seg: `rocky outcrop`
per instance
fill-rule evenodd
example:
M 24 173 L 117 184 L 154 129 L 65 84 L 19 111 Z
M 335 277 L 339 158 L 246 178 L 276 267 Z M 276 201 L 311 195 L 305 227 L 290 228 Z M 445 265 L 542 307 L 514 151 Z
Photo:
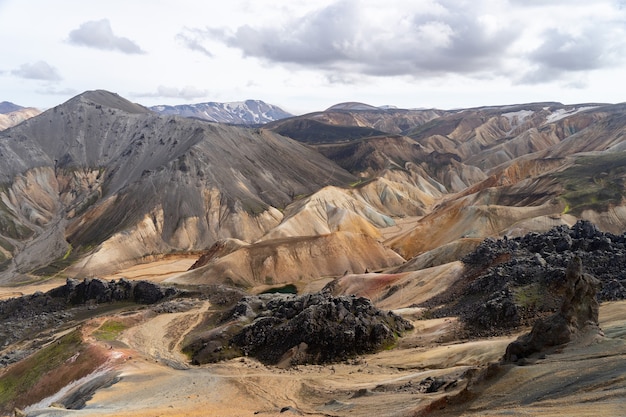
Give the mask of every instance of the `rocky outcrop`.
M 91 309 L 102 303 L 109 303 L 119 301 L 127 301 L 143 304 L 154 304 L 182 294 L 180 290 L 146 281 L 131 281 L 124 279 L 108 281 L 97 279 L 86 279 L 82 281 L 68 279 L 65 285 L 53 289 L 45 293 L 39 292 L 26 296 L 0 301 L 0 349 L 5 347 L 30 335 L 38 334 L 42 331 L 56 329 L 71 321 L 81 314 L 86 308 Z M 0 357 L 0 366 L 13 361 L 8 357 Z
M 360 354 L 371 353 L 394 344 L 399 334 L 413 327 L 410 323 L 391 312 L 384 312 L 374 307 L 368 298 L 349 296 L 333 297 L 325 292 L 300 296 L 279 294 L 269 294 L 245 297 L 224 317 L 223 321 L 236 327 L 249 322 L 237 331 L 228 341 L 228 346 L 215 343 L 216 338 L 197 341 L 195 345 L 199 348 L 193 353 L 193 362 L 200 363 L 211 361 L 218 357 L 217 353 L 225 349 L 236 349 L 240 354 L 252 356 L 265 363 L 283 366 L 312 363 L 320 364 L 341 361 Z
M 594 276 L 601 284 L 597 297 L 599 301 L 605 301 L 626 299 L 626 234 L 618 235 L 602 232 L 590 222 L 580 221 L 571 227 L 558 226 L 545 233 L 532 233 L 513 239 L 486 239 L 471 253 L 464 258 L 465 272 L 459 282 L 444 293 L 428 301 L 425 306 L 432 307 L 435 316 L 460 316 L 471 335 L 488 335 L 499 334 L 522 325 L 532 325 L 538 318 L 547 316 L 561 308 L 563 284 L 566 280 L 566 271 L 571 260 L 576 257 L 580 258 L 586 272 Z
M 68 278 L 65 285 L 54 289 L 48 292 L 47 295 L 53 298 L 61 298 L 71 305 L 77 305 L 92 302 L 102 303 L 116 301 L 131 301 L 142 304 L 152 304 L 162 300 L 162 299 L 176 295 L 179 291 L 172 287 L 164 287 L 149 281 L 132 281 L 122 278 L 116 281 L 115 280 L 107 281 L 98 278 L 94 279 L 87 279 L 80 281 Z
M 559 289 L 562 293 L 563 300 L 559 311 L 545 319 L 538 320 L 534 325 L 531 332 L 520 337 L 515 341 L 508 345 L 503 359 L 507 362 L 515 362 L 552 347 L 568 343 L 578 335 L 591 331 L 597 334 L 602 334 L 598 321 L 599 305 L 595 295 L 600 283 L 594 276 L 582 272 L 582 260 L 578 257 L 574 257 L 568 266 L 563 284 Z

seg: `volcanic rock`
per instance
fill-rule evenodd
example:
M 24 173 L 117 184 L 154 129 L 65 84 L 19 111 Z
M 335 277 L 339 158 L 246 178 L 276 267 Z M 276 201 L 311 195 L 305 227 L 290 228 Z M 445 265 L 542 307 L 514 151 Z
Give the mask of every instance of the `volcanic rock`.
M 596 299 L 596 294 L 601 282 L 591 275 L 582 272 L 582 260 L 578 257 L 574 257 L 570 262 L 566 270 L 565 280 L 560 288 L 563 296 L 563 300 L 560 310 L 548 318 L 538 320 L 534 325 L 531 332 L 520 337 L 515 341 L 508 345 L 503 359 L 507 362 L 514 362 L 552 347 L 568 343 L 579 334 L 591 331 L 601 335 L 598 321 L 599 305 Z
M 245 297 L 224 317 L 223 322 L 249 323 L 232 336 L 229 342 L 243 354 L 252 356 L 265 363 L 283 366 L 312 363 L 330 363 L 345 360 L 356 355 L 374 352 L 395 343 L 396 336 L 413 327 L 409 322 L 391 312 L 384 312 L 374 307 L 367 298 L 350 296 L 334 297 L 324 292 L 300 296 L 280 294 L 267 294 L 256 296 Z M 206 340 L 197 345 L 204 347 L 195 352 L 193 360 L 198 363 L 210 360 L 210 354 L 202 349 L 221 350 L 215 343 Z
M 180 290 L 146 281 L 131 281 L 124 279 L 107 281 L 98 278 L 81 280 L 68 279 L 65 285 L 53 289 L 45 293 L 39 292 L 30 295 L 8 299 L 0 302 L 0 340 L 3 344 L 0 348 L 22 339 L 30 334 L 47 329 L 54 329 L 73 319 L 79 310 L 87 306 L 91 308 L 100 303 L 109 303 L 119 301 L 129 301 L 141 304 L 153 304 L 173 297 L 182 294 Z M 14 361 L 9 358 L 0 358 L 0 366 Z
M 566 271 L 573 257 L 580 257 L 586 271 L 602 283 L 597 296 L 599 301 L 623 300 L 626 295 L 626 234 L 619 235 L 603 232 L 588 221 L 580 221 L 571 227 L 558 226 L 545 233 L 530 233 L 522 237 L 484 240 L 475 250 L 462 259 L 466 269 L 459 281 L 448 290 L 426 302 L 424 306 L 433 308 L 435 317 L 460 316 L 471 335 L 491 335 L 500 334 L 523 325 L 532 325 L 538 318 L 547 316 L 561 308 L 563 284 L 566 280 Z

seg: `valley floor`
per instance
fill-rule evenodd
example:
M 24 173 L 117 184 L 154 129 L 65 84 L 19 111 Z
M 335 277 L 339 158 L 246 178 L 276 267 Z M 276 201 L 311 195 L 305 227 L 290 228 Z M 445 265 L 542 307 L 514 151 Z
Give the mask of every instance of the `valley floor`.
M 82 410 L 68 410 L 52 407 L 53 399 L 25 410 L 28 416 L 111 416 L 145 417 L 152 416 L 272 416 L 277 415 L 340 416 L 533 416 L 548 417 L 559 416 L 622 415 L 626 405 L 626 302 L 603 303 L 600 310 L 600 322 L 605 338 L 582 340 L 526 366 L 502 365 L 487 371 L 488 364 L 498 363 L 508 345 L 517 335 L 505 337 L 466 341 L 456 339 L 457 319 L 412 320 L 416 328 L 403 337 L 396 348 L 360 357 L 345 363 L 325 366 L 309 365 L 284 369 L 266 366 L 251 358 L 239 358 L 212 365 L 192 366 L 180 350 L 187 332 L 202 321 L 213 308 L 208 301 L 196 300 L 188 311 L 158 314 L 149 309 L 94 319 L 87 327 L 87 339 L 103 348 L 110 357 L 109 371 L 118 373 L 119 381 L 97 391 Z M 159 282 L 184 271 L 195 261 L 195 257 L 180 257 L 137 266 L 104 278 L 151 279 Z M 109 318 L 125 322 L 128 327 L 113 341 L 96 340 L 88 335 Z M 59 278 L 38 285 L 0 288 L 0 299 L 45 290 L 63 283 Z M 444 387 L 428 392 L 433 381 L 440 381 Z M 410 308 L 402 312 L 410 319 Z
M 607 303 L 601 306 L 601 325 L 607 337 L 597 340 L 581 341 L 527 366 L 506 365 L 498 368 L 490 378 L 478 377 L 488 364 L 498 362 L 513 336 L 486 340 L 454 341 L 455 321 L 451 319 L 423 320 L 415 321 L 416 329 L 407 335 L 397 348 L 331 366 L 299 366 L 288 369 L 268 367 L 250 358 L 241 358 L 212 365 L 190 366 L 179 351 L 185 332 L 212 308 L 208 302 L 199 302 L 187 312 L 156 315 L 149 312 L 138 312 L 124 319 L 136 323 L 107 347 L 116 360 L 120 381 L 107 388 L 99 389 L 83 410 L 72 411 L 49 408 L 27 410 L 29 416 L 101 416 L 108 415 L 140 417 L 149 416 L 251 416 L 298 415 L 321 416 L 397 416 L 422 415 L 479 416 L 487 415 L 530 416 L 556 416 L 623 415 L 626 398 L 626 302 Z M 430 377 L 448 382 L 449 388 L 430 393 L 425 392 Z

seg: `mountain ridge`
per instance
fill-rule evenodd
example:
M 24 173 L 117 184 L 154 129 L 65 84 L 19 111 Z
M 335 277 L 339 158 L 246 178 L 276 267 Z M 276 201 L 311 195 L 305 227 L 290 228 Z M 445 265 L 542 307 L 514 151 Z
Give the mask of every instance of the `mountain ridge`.
M 291 114 L 283 110 L 278 106 L 266 103 L 260 100 L 247 100 L 235 102 L 209 102 L 193 104 L 173 105 L 158 105 L 149 107 L 151 110 L 163 115 L 176 115 L 187 117 L 196 118 L 213 122 L 241 125 L 260 125 L 292 116 Z
M 114 269 L 117 262 L 137 261 L 149 253 L 177 250 L 196 250 L 208 247 L 218 239 L 231 237 L 255 240 L 283 217 L 278 209 L 287 205 L 295 195 L 312 193 L 323 186 L 354 181 L 354 177 L 317 153 L 292 140 L 267 131 L 213 124 L 176 116 L 160 116 L 115 94 L 97 90 L 73 98 L 12 129 L 0 133 L 0 153 L 11 162 L 0 168 L 0 179 L 8 186 L 0 192 L 3 201 L 0 233 L 10 249 L 4 256 L 5 277 L 15 273 L 27 273 L 60 257 L 73 247 L 73 261 L 89 247 L 96 250 L 79 269 L 84 273 L 88 264 Z M 51 235 L 47 232 L 54 225 L 56 232 Z M 116 245 L 128 245 L 128 250 L 122 250 Z

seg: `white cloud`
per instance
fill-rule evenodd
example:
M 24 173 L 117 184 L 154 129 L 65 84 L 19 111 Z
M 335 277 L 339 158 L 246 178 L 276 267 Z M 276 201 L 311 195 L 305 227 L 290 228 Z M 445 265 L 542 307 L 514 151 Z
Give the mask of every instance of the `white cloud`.
M 56 105 L 63 95 L 48 95 L 44 92 L 82 91 L 101 88 L 130 96 L 132 91 L 142 104 L 183 104 L 192 100 L 235 101 L 256 97 L 296 112 L 319 110 L 341 101 L 361 101 L 375 105 L 395 104 L 401 107 L 456 107 L 529 101 L 596 102 L 625 101 L 619 88 L 626 66 L 626 10 L 615 0 L 408 0 L 292 0 L 286 3 L 269 0 L 232 0 L 228 2 L 204 2 L 181 0 L 174 7 L 167 2 L 132 1 L 83 2 L 76 0 L 18 2 L 4 1 L 0 15 L 0 39 L 19 39 L 19 47 L 9 42 L 0 43 L 1 68 L 0 89 L 7 100 L 42 107 Z M 20 66 L 39 61 L 55 65 L 50 72 L 39 72 L 38 79 L 57 82 L 63 75 L 63 88 L 46 90 L 42 83 L 16 82 L 15 77 L 35 73 Z M 124 52 L 102 54 L 101 50 Z
M 69 33 L 69 42 L 76 45 L 85 46 L 105 50 L 114 50 L 129 54 L 143 54 L 142 49 L 133 41 L 125 37 L 121 37 L 114 34 L 108 19 L 103 19 L 96 21 L 89 21 L 81 24 L 79 28 L 74 30 Z
M 270 24 L 244 24 L 232 29 L 214 26 L 194 31 L 198 44 L 218 42 L 240 51 L 244 57 L 260 59 L 264 62 L 324 71 L 383 76 L 409 75 L 421 79 L 457 74 L 479 79 L 507 76 L 516 82 L 532 83 L 549 81 L 572 72 L 589 71 L 611 66 L 624 55 L 624 23 L 615 17 L 613 6 L 603 1 L 601 5 L 580 1 L 573 2 L 558 0 L 545 2 L 499 1 L 480 0 L 473 2 L 442 0 L 407 2 L 399 0 L 391 0 L 382 7 L 377 1 L 338 0 L 323 7 Z M 579 29 L 579 35 L 561 31 L 562 22 L 567 22 L 567 27 Z M 543 11 L 560 14 L 560 19 L 542 19 Z M 589 15 L 601 21 L 584 28 Z M 517 61 L 522 65 L 511 69 L 511 60 Z M 526 45 L 526 52 L 520 53 L 519 44 Z M 337 80 L 336 75 L 328 78 Z
M 186 29 L 176 35 L 176 39 L 189 49 L 193 51 L 199 52 L 209 57 L 213 57 L 213 54 L 202 44 L 205 38 L 205 34 L 201 30 L 195 29 Z
M 23 64 L 17 69 L 12 71 L 11 73 L 16 76 L 27 79 L 50 81 L 58 81 L 62 79 L 57 69 L 53 67 L 44 61 L 39 61 L 32 63 L 27 63 Z

